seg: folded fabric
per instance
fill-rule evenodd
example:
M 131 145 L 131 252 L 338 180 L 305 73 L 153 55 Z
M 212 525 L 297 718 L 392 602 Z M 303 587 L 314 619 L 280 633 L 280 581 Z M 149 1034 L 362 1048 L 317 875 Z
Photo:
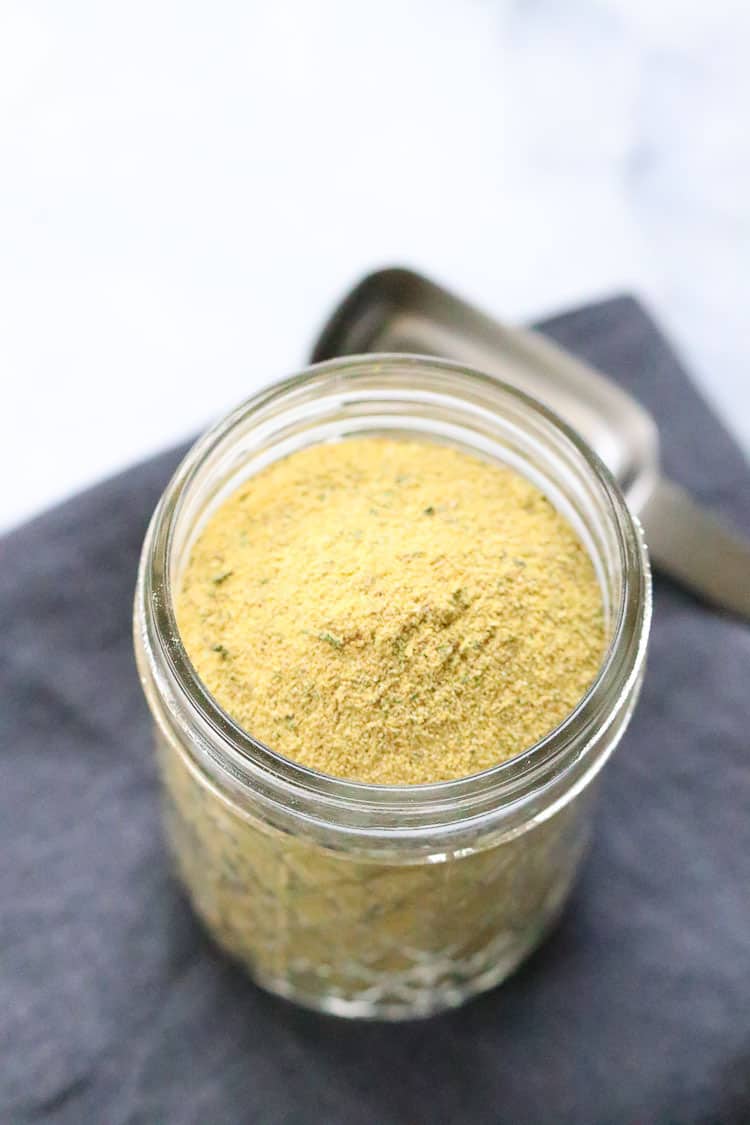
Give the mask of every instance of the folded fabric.
M 593 849 L 564 920 L 549 942 L 507 984 L 461 1009 L 425 1022 L 400 1025 L 354 1024 L 302 1011 L 266 995 L 211 946 L 172 877 L 161 839 L 150 724 L 133 663 L 130 624 L 136 565 L 148 518 L 182 451 L 174 451 L 140 465 L 68 502 L 0 540 L 0 1062 L 0 1121 L 16 1123 L 236 1125 L 241 1122 L 364 1125 L 423 1121 L 487 1123 L 748 1122 L 750 1106 L 750 630 L 658 579 L 652 645 L 642 700 L 626 739 L 605 772 Z M 750 472 L 742 454 L 709 410 L 643 309 L 631 298 L 619 298 L 546 322 L 541 329 L 613 375 L 651 409 L 660 424 L 666 472 L 750 530 Z

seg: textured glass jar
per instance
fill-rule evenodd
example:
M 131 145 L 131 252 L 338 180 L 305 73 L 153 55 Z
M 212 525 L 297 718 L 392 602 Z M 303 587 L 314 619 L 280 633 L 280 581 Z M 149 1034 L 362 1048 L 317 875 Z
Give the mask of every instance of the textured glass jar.
M 575 436 L 537 403 L 496 380 L 449 362 L 402 356 L 364 356 L 321 364 L 258 394 L 217 425 L 188 453 L 157 506 L 143 549 L 135 606 L 135 647 L 142 683 L 154 717 L 169 844 L 194 906 L 219 943 L 247 966 L 260 985 L 306 1005 L 347 1016 L 406 1018 L 439 1011 L 503 980 L 539 942 L 557 918 L 570 889 L 589 834 L 593 781 L 629 722 L 642 677 L 650 616 L 650 578 L 641 533 L 605 468 Z M 601 584 L 609 641 L 600 674 L 575 711 L 542 741 L 500 765 L 468 778 L 420 786 L 378 786 L 335 779 L 288 761 L 235 725 L 202 686 L 180 641 L 172 601 L 193 542 L 208 516 L 244 479 L 280 457 L 312 443 L 368 434 L 400 435 L 444 442 L 515 468 L 537 484 L 575 527 L 593 559 Z

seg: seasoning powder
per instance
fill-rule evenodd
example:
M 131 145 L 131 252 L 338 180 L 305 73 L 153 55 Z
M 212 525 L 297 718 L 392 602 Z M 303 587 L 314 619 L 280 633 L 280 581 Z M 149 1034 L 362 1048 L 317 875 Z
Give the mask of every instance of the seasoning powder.
M 426 442 L 366 437 L 310 447 L 277 462 L 246 481 L 211 517 L 193 548 L 177 603 L 178 623 L 187 652 L 209 691 L 239 725 L 286 757 L 337 777 L 384 784 L 413 784 L 460 777 L 483 770 L 526 749 L 553 728 L 576 706 L 596 675 L 605 643 L 601 593 L 589 556 L 572 529 L 539 489 L 514 471 L 445 446 Z

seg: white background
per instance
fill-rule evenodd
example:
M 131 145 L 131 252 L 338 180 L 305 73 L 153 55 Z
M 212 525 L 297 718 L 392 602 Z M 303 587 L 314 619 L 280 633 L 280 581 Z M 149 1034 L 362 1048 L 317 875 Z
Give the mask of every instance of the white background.
M 749 6 L 742 2 L 482 0 L 322 0 L 217 2 L 0 0 L 0 526 L 8 526 L 81 486 L 198 428 L 267 380 L 300 365 L 328 308 L 363 271 L 395 262 L 417 266 L 505 318 L 528 318 L 627 288 L 645 297 L 733 428 L 750 444 L 746 329 L 750 276 Z

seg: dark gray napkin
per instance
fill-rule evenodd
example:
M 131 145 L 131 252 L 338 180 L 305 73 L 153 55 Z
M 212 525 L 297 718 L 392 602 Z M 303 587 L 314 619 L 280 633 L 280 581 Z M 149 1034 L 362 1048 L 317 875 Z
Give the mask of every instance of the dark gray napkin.
M 130 615 L 136 563 L 148 518 L 180 452 L 164 454 L 70 501 L 0 541 L 0 1118 L 1 1122 L 152 1123 L 441 1123 L 749 1122 L 750 1114 L 750 631 L 658 580 L 650 662 L 642 702 L 623 745 L 607 769 L 594 848 L 563 923 L 548 944 L 504 986 L 453 1013 L 410 1025 L 353 1024 L 307 1013 L 264 995 L 210 945 L 171 878 L 161 841 L 149 721 L 131 656 Z M 631 298 L 620 298 L 547 322 L 543 330 L 617 377 L 654 411 L 663 432 L 665 466 L 670 475 L 750 529 L 750 474 L 741 453 L 704 404 L 645 312 Z

